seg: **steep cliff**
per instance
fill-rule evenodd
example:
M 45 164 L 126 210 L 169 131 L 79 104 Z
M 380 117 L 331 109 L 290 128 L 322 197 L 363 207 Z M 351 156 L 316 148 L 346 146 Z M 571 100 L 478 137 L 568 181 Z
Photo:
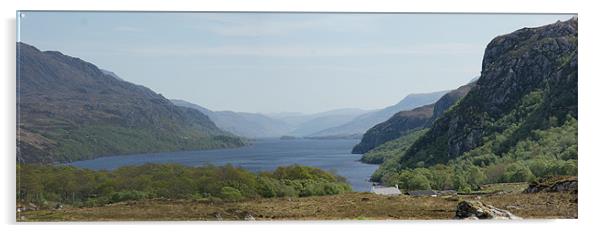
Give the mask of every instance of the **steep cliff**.
M 532 136 L 534 130 L 544 130 L 558 125 L 570 118 L 577 118 L 577 17 L 570 20 L 536 28 L 525 28 L 509 34 L 496 37 L 488 44 L 483 59 L 481 75 L 475 86 L 458 104 L 435 121 L 430 130 L 414 144 L 400 160 L 401 167 L 412 167 L 444 163 L 489 142 L 494 154 L 502 154 L 508 151 L 519 141 Z

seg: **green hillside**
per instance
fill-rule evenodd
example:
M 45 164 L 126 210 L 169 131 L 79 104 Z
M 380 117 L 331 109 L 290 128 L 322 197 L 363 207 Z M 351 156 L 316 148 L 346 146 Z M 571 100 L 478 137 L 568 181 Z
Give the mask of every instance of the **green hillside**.
M 481 76 L 474 87 L 454 106 L 435 120 L 432 126 L 417 139 L 405 139 L 404 143 L 397 141 L 400 145 L 412 143 L 406 151 L 405 145 L 396 150 L 400 153 L 385 162 L 372 178 L 390 185 L 396 184 L 409 189 L 444 189 L 475 190 L 483 183 L 531 181 L 537 177 L 560 175 L 577 175 L 577 18 L 537 28 L 525 28 L 509 34 L 497 37 L 488 45 L 484 56 Z M 378 148 L 367 154 L 382 153 Z
M 196 110 L 173 105 L 169 100 L 145 87 L 126 82 L 102 71 L 91 63 L 53 51 L 42 52 L 32 46 L 22 43 L 17 43 L 17 70 L 18 74 L 17 91 L 17 161 L 27 163 L 42 163 L 65 162 L 94 158 L 102 156 L 136 153 L 235 147 L 243 145 L 243 140 L 219 129 L 215 125 L 207 116 Z

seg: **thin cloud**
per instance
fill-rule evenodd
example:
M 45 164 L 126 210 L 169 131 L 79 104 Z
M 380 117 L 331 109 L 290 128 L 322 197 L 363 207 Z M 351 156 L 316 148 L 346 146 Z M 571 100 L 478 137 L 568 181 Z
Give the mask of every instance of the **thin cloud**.
M 120 26 L 113 28 L 115 31 L 124 32 L 140 32 L 145 31 L 141 28 L 128 26 Z
M 437 43 L 435 44 L 425 44 L 410 46 L 398 47 L 394 46 L 366 47 L 356 47 L 308 46 L 223 46 L 199 48 L 194 46 L 180 47 L 158 46 L 150 48 L 132 48 L 128 49 L 128 53 L 146 56 L 254 56 L 277 57 L 326 57 L 349 56 L 366 56 L 389 55 L 454 55 L 481 54 L 484 48 L 480 45 L 461 43 Z
M 341 15 L 315 15 L 311 17 L 267 19 L 257 18 L 246 18 L 246 20 L 237 19 L 238 16 L 226 15 L 214 15 L 208 14 L 206 15 L 199 15 L 196 19 L 210 24 L 197 28 L 203 30 L 207 30 L 217 35 L 223 36 L 240 37 L 275 36 L 283 36 L 295 32 L 306 30 L 350 31 L 358 33 L 373 28 L 379 20 L 386 16 L 356 17 Z

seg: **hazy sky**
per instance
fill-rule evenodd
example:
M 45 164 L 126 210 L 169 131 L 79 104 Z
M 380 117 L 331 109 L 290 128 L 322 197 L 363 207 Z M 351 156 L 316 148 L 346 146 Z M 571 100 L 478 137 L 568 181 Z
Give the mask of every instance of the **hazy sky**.
M 505 34 L 524 27 L 533 27 L 568 19 L 572 15 L 499 15 L 441 14 L 329 14 L 241 13 L 177 13 L 25 12 L 20 21 L 20 40 L 44 50 L 55 50 L 93 63 L 101 68 L 112 71 L 127 81 L 146 86 L 168 98 L 184 99 L 211 109 L 269 113 L 280 112 L 302 112 L 309 113 L 341 108 L 375 109 L 394 104 L 408 94 L 453 89 L 479 75 L 483 53 L 487 43 L 497 35 Z

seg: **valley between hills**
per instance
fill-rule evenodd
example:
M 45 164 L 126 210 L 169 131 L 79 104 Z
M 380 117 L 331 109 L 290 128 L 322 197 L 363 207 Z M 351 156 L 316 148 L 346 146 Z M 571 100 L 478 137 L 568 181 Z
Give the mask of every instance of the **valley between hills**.
M 480 77 L 467 84 L 444 91 L 409 95 L 396 104 L 379 110 L 341 109 L 315 114 L 264 114 L 209 110 L 199 105 L 182 100 L 169 99 L 145 87 L 125 81 L 112 72 L 98 68 L 94 64 L 55 51 L 43 51 L 24 43 L 17 43 L 18 84 L 17 89 L 17 195 L 17 221 L 186 220 L 297 220 L 372 219 L 533 218 L 577 218 L 578 128 L 577 22 L 576 18 L 535 28 L 525 28 L 493 38 L 484 51 Z M 252 172 L 232 165 L 191 167 L 177 164 L 149 164 L 121 167 L 114 170 L 94 170 L 62 165 L 69 162 L 129 154 L 238 148 L 252 145 L 255 138 L 275 138 L 283 139 L 336 140 L 353 138 L 359 141 L 349 152 L 362 155 L 361 162 L 380 165 L 369 179 L 377 185 L 396 188 L 402 195 L 388 196 L 353 191 L 346 178 L 332 171 L 296 164 L 283 166 L 271 171 Z M 422 195 L 413 191 L 429 191 L 434 193 Z M 476 211 L 482 205 L 486 213 Z

